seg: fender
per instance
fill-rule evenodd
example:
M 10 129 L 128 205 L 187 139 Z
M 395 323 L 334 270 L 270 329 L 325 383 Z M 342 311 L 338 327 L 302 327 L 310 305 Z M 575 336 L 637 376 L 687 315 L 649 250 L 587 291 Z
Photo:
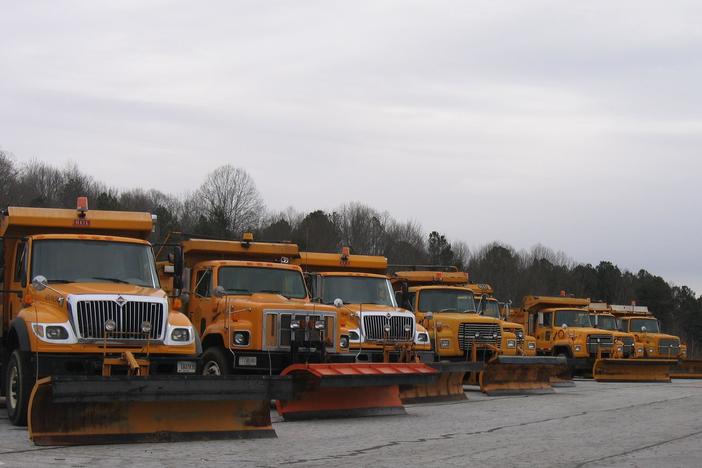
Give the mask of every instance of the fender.
M 10 330 L 15 332 L 20 350 L 23 351 L 31 351 L 31 348 L 28 331 L 26 324 L 21 318 L 16 318 L 11 321 L 10 326 Z

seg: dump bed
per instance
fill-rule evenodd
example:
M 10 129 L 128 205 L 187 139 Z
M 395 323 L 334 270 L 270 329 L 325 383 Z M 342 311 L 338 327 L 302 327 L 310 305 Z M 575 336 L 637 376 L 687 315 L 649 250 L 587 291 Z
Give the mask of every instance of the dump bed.
M 219 260 L 238 260 L 261 261 L 281 263 L 291 263 L 300 256 L 298 245 L 291 243 L 254 242 L 250 240 L 235 241 L 203 239 L 190 239 L 181 242 L 186 267 L 191 267 L 196 264 L 206 261 Z
M 564 296 L 527 296 L 523 298 L 522 309 L 525 312 L 532 313 L 549 308 L 566 308 L 570 307 L 579 308 L 583 308 L 588 307 L 590 303 L 590 299 L 586 298 L 576 298 Z
M 469 282 L 468 273 L 455 271 L 447 272 L 422 270 L 424 271 L 396 271 L 392 278 L 393 283 L 403 282 L 410 286 L 439 285 L 463 286 Z

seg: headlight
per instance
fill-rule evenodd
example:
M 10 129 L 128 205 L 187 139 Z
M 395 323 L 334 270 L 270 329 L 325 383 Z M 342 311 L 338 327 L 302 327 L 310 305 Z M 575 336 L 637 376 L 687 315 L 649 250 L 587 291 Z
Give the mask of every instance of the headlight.
M 445 349 L 449 348 L 450 346 L 450 339 L 441 339 L 440 342 L 440 348 Z
M 356 342 L 360 341 L 360 336 L 358 332 L 354 330 L 350 330 L 349 333 L 349 341 L 353 341 Z
M 182 342 L 191 340 L 190 339 L 190 330 L 186 328 L 174 328 L 171 333 L 171 339 L 174 341 Z
M 233 334 L 233 340 L 234 344 L 240 346 L 244 346 L 248 345 L 250 336 L 248 331 L 238 331 Z
M 530 349 L 535 349 L 536 347 L 536 343 L 534 342 L 530 342 L 527 345 L 529 350 Z
M 507 348 L 515 348 L 516 346 L 516 341 L 511 339 L 507 341 Z
M 63 340 L 68 339 L 69 335 L 67 330 L 62 326 L 46 326 L 46 335 L 47 339 L 54 340 Z
M 429 341 L 429 335 L 426 333 L 418 333 L 417 336 L 417 342 L 422 343 L 428 343 Z
M 339 346 L 342 348 L 348 348 L 349 346 L 349 337 L 345 335 L 343 335 L 340 337 Z
M 578 352 L 580 352 L 582 348 L 581 345 L 576 345 L 575 347 L 575 351 Z

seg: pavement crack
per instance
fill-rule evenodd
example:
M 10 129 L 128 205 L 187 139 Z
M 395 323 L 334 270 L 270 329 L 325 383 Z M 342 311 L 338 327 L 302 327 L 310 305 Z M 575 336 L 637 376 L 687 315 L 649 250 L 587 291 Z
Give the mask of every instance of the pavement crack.
M 493 433 L 502 430 L 522 427 L 532 425 L 564 420 L 596 413 L 619 411 L 671 401 L 683 400 L 693 397 L 690 395 L 686 396 L 671 398 L 613 408 L 583 411 L 566 415 L 536 420 L 528 421 L 516 424 L 510 424 L 477 431 L 461 432 L 443 434 L 432 437 L 426 437 L 410 440 L 401 440 L 391 441 L 387 443 L 344 452 L 339 454 L 316 458 L 290 460 L 285 464 L 300 464 L 330 460 L 340 460 L 350 458 L 391 447 L 407 444 L 415 444 L 427 442 L 452 439 L 458 436 L 472 436 Z
M 635 453 L 641 451 L 657 447 L 702 434 L 702 430 L 701 430 L 681 436 L 668 439 L 655 443 L 647 445 L 619 453 L 585 461 L 579 463 L 573 468 L 580 468 L 587 465 L 610 459 L 617 458 Z

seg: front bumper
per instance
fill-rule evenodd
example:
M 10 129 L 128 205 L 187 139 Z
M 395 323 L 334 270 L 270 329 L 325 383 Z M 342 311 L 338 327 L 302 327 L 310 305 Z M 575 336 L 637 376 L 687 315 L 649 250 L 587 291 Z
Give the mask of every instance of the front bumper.
M 38 370 L 39 377 L 62 375 L 102 375 L 103 354 L 41 354 L 31 353 L 31 364 Z M 200 370 L 201 362 L 199 357 L 183 355 L 152 355 L 147 356 L 150 363 L 149 370 L 150 375 L 170 375 L 177 374 L 178 361 L 195 362 L 196 372 Z M 113 374 L 118 375 L 121 369 L 113 367 Z M 141 354 L 135 357 L 142 358 Z M 126 366 L 124 371 L 126 375 Z

